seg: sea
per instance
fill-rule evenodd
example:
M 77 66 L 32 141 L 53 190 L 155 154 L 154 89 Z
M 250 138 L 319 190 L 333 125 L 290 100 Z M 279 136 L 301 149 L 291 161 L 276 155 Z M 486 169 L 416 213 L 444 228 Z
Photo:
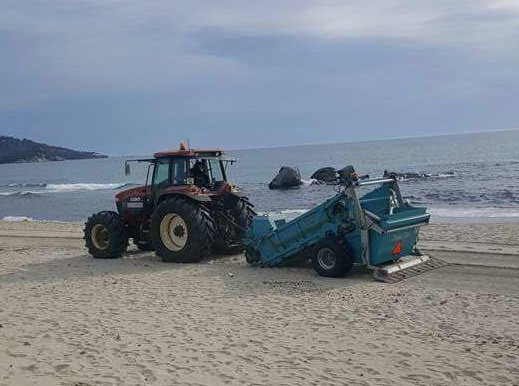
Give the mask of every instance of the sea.
M 228 150 L 228 156 L 238 160 L 227 168 L 228 179 L 241 187 L 259 212 L 295 212 L 309 209 L 337 193 L 337 186 L 311 184 L 310 175 L 319 168 L 329 166 L 339 169 L 352 164 L 358 172 L 375 177 L 382 176 L 385 170 L 400 173 L 419 173 L 420 177 L 401 178 L 400 185 L 403 195 L 415 205 L 427 207 L 432 223 L 478 223 L 519 222 L 519 130 L 495 132 L 372 141 L 239 150 Z M 97 159 L 0 165 L 0 219 L 11 221 L 35 220 L 71 222 L 83 222 L 94 212 L 102 210 L 115 210 L 114 195 L 122 190 L 145 183 L 147 172 L 146 164 L 132 164 L 132 173 L 127 177 L 124 172 L 124 160 L 151 157 L 145 154 L 140 156 L 116 157 Z M 268 189 L 269 183 L 283 165 L 295 167 L 300 170 L 304 183 L 300 188 L 281 191 Z

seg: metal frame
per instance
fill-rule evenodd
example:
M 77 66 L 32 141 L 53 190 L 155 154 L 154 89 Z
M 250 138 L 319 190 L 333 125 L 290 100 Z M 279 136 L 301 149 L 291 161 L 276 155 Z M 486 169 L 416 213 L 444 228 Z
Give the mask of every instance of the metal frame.
M 355 207 L 356 220 L 360 226 L 361 246 L 361 255 L 363 263 L 370 269 L 374 269 L 378 267 L 372 265 L 371 260 L 371 255 L 369 239 L 369 229 L 381 234 L 387 234 L 402 230 L 415 228 L 423 226 L 424 224 L 411 225 L 392 230 L 384 229 L 378 225 L 382 218 L 371 212 L 361 207 L 360 200 L 357 191 L 358 188 L 366 186 L 386 184 L 391 184 L 390 188 L 396 195 L 397 201 L 400 206 L 406 205 L 404 201 L 396 178 L 379 178 L 363 181 L 356 181 L 346 185 L 342 193 L 351 199 Z

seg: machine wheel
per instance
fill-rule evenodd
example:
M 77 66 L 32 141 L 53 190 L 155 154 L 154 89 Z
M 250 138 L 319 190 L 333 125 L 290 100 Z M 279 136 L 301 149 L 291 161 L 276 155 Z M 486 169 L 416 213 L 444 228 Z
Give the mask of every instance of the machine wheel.
M 123 224 L 117 212 L 109 211 L 103 211 L 90 216 L 85 224 L 84 233 L 84 237 L 89 253 L 95 258 L 108 259 L 120 257 L 126 251 L 128 244 L 128 238 L 125 234 Z
M 246 197 L 240 198 L 232 197 L 232 201 L 228 205 L 234 221 L 239 227 L 239 228 L 230 223 L 229 227 L 232 229 L 226 233 L 224 237 L 218 238 L 214 247 L 214 252 L 220 254 L 241 253 L 246 248 L 242 241 L 245 236 L 245 231 L 251 224 L 253 217 L 257 214 L 253 208 L 253 206 Z
M 353 266 L 354 260 L 350 247 L 342 244 L 336 239 L 331 237 L 320 241 L 313 247 L 311 260 L 315 271 L 320 275 L 326 277 L 343 277 Z
M 209 255 L 215 239 L 214 223 L 208 212 L 195 202 L 178 197 L 172 197 L 160 203 L 152 215 L 151 228 L 151 238 L 157 254 L 166 262 L 191 263 L 200 261 Z

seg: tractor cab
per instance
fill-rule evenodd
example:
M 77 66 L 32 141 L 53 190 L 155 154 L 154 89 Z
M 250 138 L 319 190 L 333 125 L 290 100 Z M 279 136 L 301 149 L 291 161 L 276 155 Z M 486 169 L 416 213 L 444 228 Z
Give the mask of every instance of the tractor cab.
M 151 183 L 152 191 L 159 190 L 166 188 L 183 187 L 196 187 L 204 192 L 211 191 L 218 191 L 227 182 L 226 169 L 228 163 L 233 163 L 235 160 L 225 158 L 222 150 L 180 150 L 180 151 L 156 153 L 153 162 L 154 168 Z
M 235 159 L 226 158 L 223 150 L 217 149 L 208 150 L 188 149 L 181 149 L 177 151 L 167 151 L 155 153 L 154 158 L 129 160 L 125 161 L 125 174 L 130 174 L 130 162 L 145 162 L 149 163 L 145 185 L 120 192 L 116 196 L 118 211 L 123 217 L 134 217 L 139 214 L 148 215 L 164 195 L 179 194 L 188 195 L 204 201 L 203 196 L 209 197 L 227 192 L 239 194 L 241 190 L 227 181 L 226 171 L 228 164 L 235 163 Z

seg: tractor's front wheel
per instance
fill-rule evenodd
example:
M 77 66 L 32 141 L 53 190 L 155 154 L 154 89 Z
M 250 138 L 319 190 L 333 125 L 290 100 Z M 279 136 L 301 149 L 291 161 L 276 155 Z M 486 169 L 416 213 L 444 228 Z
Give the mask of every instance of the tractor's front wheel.
M 126 251 L 128 244 L 128 238 L 125 234 L 123 224 L 117 212 L 109 211 L 103 211 L 90 216 L 85 224 L 84 233 L 84 238 L 89 252 L 94 258 L 107 259 L 120 257 Z
M 215 236 L 214 223 L 208 212 L 198 203 L 178 197 L 172 197 L 160 203 L 152 215 L 151 228 L 151 238 L 156 252 L 165 262 L 190 263 L 197 262 L 202 260 L 208 256 L 214 243 Z
M 313 247 L 311 259 L 313 267 L 320 276 L 329 277 L 342 277 L 353 268 L 354 260 L 353 255 L 348 245 L 342 245 L 336 238 L 328 237 L 320 241 Z

